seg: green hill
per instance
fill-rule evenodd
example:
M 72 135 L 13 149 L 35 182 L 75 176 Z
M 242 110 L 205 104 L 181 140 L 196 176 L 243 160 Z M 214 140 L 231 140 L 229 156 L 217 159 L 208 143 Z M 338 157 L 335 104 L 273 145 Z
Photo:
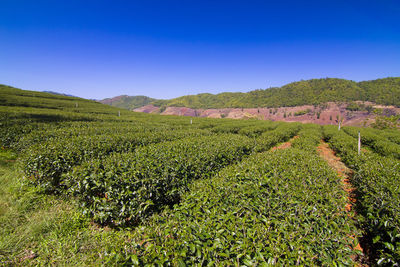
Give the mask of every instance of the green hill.
M 365 81 L 358 83 L 358 87 L 362 88 L 365 93 L 365 98 L 369 100 L 380 104 L 389 105 L 400 106 L 400 77 L 395 78 L 388 78 L 380 79 L 369 81 Z
M 106 104 L 120 108 L 128 109 L 130 110 L 144 106 L 148 104 L 157 100 L 157 99 L 152 98 L 145 96 L 132 96 L 122 95 L 112 98 L 108 98 L 98 101 L 101 103 Z
M 0 85 L 0 116 L 28 117 L 34 120 L 49 120 L 53 121 L 74 120 L 87 120 L 100 119 L 131 113 L 129 111 L 102 104 L 96 101 L 62 95 L 59 95 L 50 93 L 24 90 L 5 85 Z
M 395 78 L 387 78 L 370 81 L 356 82 L 348 80 L 335 78 L 313 79 L 291 83 L 281 87 L 276 87 L 263 90 L 256 90 L 245 93 L 236 93 L 204 94 L 192 95 L 184 96 L 169 100 L 159 100 L 152 103 L 157 106 L 171 106 L 197 108 L 241 108 L 270 107 L 295 106 L 311 104 L 318 104 L 328 102 L 346 102 L 359 100 L 374 102 L 380 104 L 400 106 L 400 77 Z

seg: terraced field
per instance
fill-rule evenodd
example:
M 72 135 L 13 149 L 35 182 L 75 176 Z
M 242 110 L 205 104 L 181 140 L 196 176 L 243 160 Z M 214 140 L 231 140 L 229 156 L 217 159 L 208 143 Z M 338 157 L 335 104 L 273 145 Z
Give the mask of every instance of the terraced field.
M 400 191 L 399 132 L 345 127 L 340 131 L 334 126 L 249 120 L 189 118 L 121 112 L 114 108 L 73 98 L 54 99 L 46 94 L 18 96 L 24 93 L 19 91 L 0 107 L 1 124 L 0 135 L 1 148 L 0 161 L 1 190 L 0 205 L 0 264 L 5 265 L 115 265 L 216 266 L 321 265 L 325 266 L 372 265 L 397 265 L 400 260 Z M 361 131 L 363 149 L 357 154 L 357 131 Z

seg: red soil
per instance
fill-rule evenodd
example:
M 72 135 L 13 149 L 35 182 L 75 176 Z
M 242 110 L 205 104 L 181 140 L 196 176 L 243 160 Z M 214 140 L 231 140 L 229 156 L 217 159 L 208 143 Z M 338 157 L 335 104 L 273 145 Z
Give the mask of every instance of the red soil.
M 281 144 L 272 148 L 271 147 L 271 151 L 274 151 L 280 149 L 286 149 L 291 147 L 291 144 L 293 140 L 298 138 L 300 136 L 296 136 L 294 137 L 287 142 Z
M 198 117 L 221 118 L 243 119 L 254 118 L 262 120 L 282 121 L 291 122 L 314 123 L 323 125 L 332 124 L 337 125 L 338 123 L 337 118 L 339 117 L 342 121 L 342 125 L 361 126 L 365 124 L 368 125 L 374 122 L 375 116 L 374 114 L 370 114 L 366 111 L 352 111 L 346 110 L 347 104 L 345 103 L 336 103 L 330 102 L 323 106 L 318 106 L 308 105 L 292 107 L 268 108 L 234 108 L 212 109 L 195 109 L 184 107 L 168 107 L 163 111 L 161 112 L 160 108 L 152 105 L 149 105 L 133 110 L 137 112 L 154 113 L 159 113 L 163 115 L 177 115 Z M 382 106 L 381 108 L 389 109 L 397 114 L 400 114 L 400 108 L 396 108 L 392 106 Z M 303 115 L 297 116 L 293 115 L 297 112 L 308 110 L 308 113 Z M 367 105 L 374 105 L 372 102 L 361 102 Z
M 338 173 L 339 177 L 341 177 L 343 186 L 343 190 L 347 192 L 348 202 L 345 207 L 346 211 L 349 212 L 349 216 L 352 216 L 351 212 L 356 201 L 355 189 L 352 185 L 349 178 L 353 175 L 353 171 L 346 166 L 343 162 L 341 162 L 340 158 L 335 155 L 335 153 L 329 146 L 326 142 L 322 141 L 318 147 L 318 152 L 321 157 Z M 356 258 L 352 260 L 354 260 L 357 262 L 357 266 L 368 266 L 363 262 L 366 260 Z M 362 252 L 364 256 L 363 248 L 362 248 L 359 243 L 352 249 Z M 356 237 L 352 236 L 353 240 Z

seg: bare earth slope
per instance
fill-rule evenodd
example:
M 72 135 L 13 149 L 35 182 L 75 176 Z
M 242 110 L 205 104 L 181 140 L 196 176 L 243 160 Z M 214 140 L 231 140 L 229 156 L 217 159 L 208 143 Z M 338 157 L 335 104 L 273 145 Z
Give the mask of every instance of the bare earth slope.
M 315 123 L 323 125 L 330 124 L 337 124 L 339 119 L 346 125 L 361 126 L 365 124 L 369 124 L 374 121 L 375 115 L 367 111 L 352 111 L 345 108 L 349 105 L 345 103 L 337 103 L 329 102 L 325 104 L 316 106 L 310 105 L 291 107 L 269 108 L 235 108 L 213 109 L 195 109 L 184 107 L 168 107 L 163 110 L 153 105 L 148 105 L 135 109 L 136 112 L 155 113 L 159 113 L 163 115 L 177 115 L 198 117 L 221 118 L 246 119 L 252 118 L 265 120 L 310 123 Z M 378 106 L 369 102 L 362 102 L 363 104 L 382 109 L 393 114 L 400 114 L 400 109 L 393 106 Z

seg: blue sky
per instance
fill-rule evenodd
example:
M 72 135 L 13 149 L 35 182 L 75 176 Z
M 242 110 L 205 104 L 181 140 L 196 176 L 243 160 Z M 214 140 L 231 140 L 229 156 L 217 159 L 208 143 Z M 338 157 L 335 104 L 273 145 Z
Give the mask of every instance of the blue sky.
M 145 95 L 157 98 L 172 98 L 187 94 L 247 91 L 281 85 L 303 79 L 327 77 L 336 77 L 359 81 L 400 75 L 400 0 L 328 1 L 218 1 L 198 0 L 164 1 L 147 0 L 137 1 L 98 1 L 87 0 L 83 1 L 1 0 L 0 11 L 0 83 L 30 90 L 51 90 L 88 98 L 100 99 L 123 94 L 132 95 Z

